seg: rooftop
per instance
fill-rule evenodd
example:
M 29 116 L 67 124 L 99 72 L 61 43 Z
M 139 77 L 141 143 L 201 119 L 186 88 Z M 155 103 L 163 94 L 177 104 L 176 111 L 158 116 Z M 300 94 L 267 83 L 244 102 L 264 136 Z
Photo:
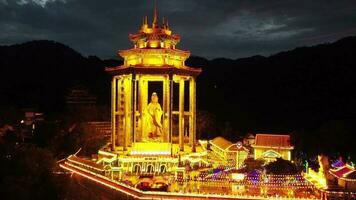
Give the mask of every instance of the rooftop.
M 346 164 L 346 165 L 343 166 L 335 169 L 330 169 L 330 173 L 336 177 L 339 178 L 348 178 L 353 179 L 350 177 L 355 177 L 356 173 L 355 175 L 356 170 L 352 167 Z
M 164 47 L 160 45 L 160 42 L 165 43 L 164 48 L 169 49 L 174 49 L 177 44 L 180 40 L 180 36 L 176 34 L 173 34 L 171 30 L 167 19 L 164 16 L 163 18 L 161 26 L 158 21 L 158 14 L 157 5 L 155 4 L 154 12 L 151 26 L 149 26 L 147 16 L 144 17 L 142 25 L 138 33 L 129 35 L 130 40 L 134 43 L 136 48 L 145 49 L 155 49 Z
M 225 149 L 224 150 L 231 146 L 233 143 L 229 141 L 222 137 L 218 137 L 214 138 L 212 141 L 211 139 L 211 143 L 221 148 L 221 149 Z
M 216 146 L 224 150 L 235 151 L 248 151 L 248 149 L 243 146 L 241 142 L 237 143 L 233 143 L 229 141 L 222 137 L 217 137 L 212 140 L 209 142 Z
M 256 134 L 255 141 L 255 145 L 253 146 L 266 147 L 285 148 L 293 148 L 290 141 L 290 135 L 286 135 L 268 134 Z

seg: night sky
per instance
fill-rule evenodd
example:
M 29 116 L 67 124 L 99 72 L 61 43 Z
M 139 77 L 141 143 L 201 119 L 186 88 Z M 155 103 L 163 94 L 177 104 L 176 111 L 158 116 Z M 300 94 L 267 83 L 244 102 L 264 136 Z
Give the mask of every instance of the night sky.
M 218 57 L 240 58 L 259 54 L 267 56 L 278 52 L 292 49 L 299 46 L 311 45 L 328 42 L 332 42 L 345 36 L 356 35 L 356 1 L 352 0 L 248 0 L 158 0 L 159 15 L 168 17 L 171 27 L 175 33 L 181 34 L 182 38 L 179 48 L 189 50 L 195 55 L 211 58 Z M 154 2 L 150 0 L 12 0 L 0 0 L 0 45 L 8 45 L 33 40 L 54 40 L 70 46 L 84 55 L 96 55 L 102 58 L 113 58 L 117 49 L 125 49 L 133 47 L 128 40 L 128 34 L 136 32 L 139 28 L 144 15 L 148 15 L 151 21 Z

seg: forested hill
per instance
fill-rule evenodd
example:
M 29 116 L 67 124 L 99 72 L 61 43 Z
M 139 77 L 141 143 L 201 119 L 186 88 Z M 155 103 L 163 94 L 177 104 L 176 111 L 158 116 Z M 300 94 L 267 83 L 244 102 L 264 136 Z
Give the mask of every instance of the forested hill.
M 209 60 L 199 57 L 193 56 L 185 63 L 190 66 L 203 68 L 203 72 L 198 79 L 198 109 L 207 111 L 216 117 L 222 126 L 243 131 L 255 131 L 260 130 L 283 131 L 318 128 L 322 124 L 331 120 L 355 120 L 356 108 L 356 67 L 356 37 L 346 37 L 334 43 L 317 45 L 312 47 L 303 47 L 273 55 L 269 57 L 256 56 L 234 60 L 223 58 Z M 64 104 L 64 98 L 70 87 L 80 84 L 89 88 L 91 94 L 98 96 L 99 104 L 109 105 L 110 99 L 110 78 L 104 71 L 105 66 L 112 66 L 119 65 L 122 61 L 110 60 L 103 60 L 94 56 L 85 57 L 67 46 L 53 41 L 33 41 L 27 43 L 9 46 L 0 46 L 0 97 L 0 103 L 4 106 L 10 105 L 20 108 L 34 106 L 46 112 L 61 111 Z
M 324 44 L 311 47 L 302 47 L 268 57 L 257 56 L 234 60 L 221 58 L 210 60 L 199 58 L 191 58 L 186 64 L 194 66 L 203 66 L 204 71 L 199 80 L 198 85 L 199 103 L 198 107 L 207 109 L 222 116 L 226 116 L 226 120 L 231 119 L 232 123 L 242 127 L 262 129 L 288 129 L 292 127 L 300 127 L 310 128 L 317 126 L 325 120 L 338 119 L 353 119 L 356 115 L 356 37 L 349 37 L 330 44 Z
M 64 102 L 64 97 L 68 92 L 69 88 L 78 85 L 83 85 L 89 88 L 91 93 L 99 97 L 99 103 L 106 103 L 110 101 L 107 95 L 110 91 L 110 78 L 104 71 L 106 65 L 117 65 L 121 63 L 118 61 L 108 60 L 104 61 L 94 56 L 84 57 L 79 53 L 67 46 L 53 41 L 33 41 L 25 43 L 9 46 L 0 46 L 0 75 L 1 73 L 0 84 L 1 96 L 0 103 L 14 105 L 18 107 L 37 107 L 45 111 L 62 110 Z

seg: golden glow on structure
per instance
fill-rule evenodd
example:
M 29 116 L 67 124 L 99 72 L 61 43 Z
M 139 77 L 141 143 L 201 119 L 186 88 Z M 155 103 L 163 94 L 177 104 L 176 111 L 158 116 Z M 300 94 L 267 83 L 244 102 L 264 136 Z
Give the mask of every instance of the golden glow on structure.
M 127 192 L 127 191 L 116 186 L 111 183 L 110 185 L 110 183 L 103 180 L 97 179 L 98 175 L 96 173 L 94 177 L 80 171 L 80 170 L 84 170 L 82 169 L 78 170 L 63 164 L 60 164 L 60 168 L 61 166 L 62 168 L 72 172 L 73 173 L 77 174 L 88 179 L 103 185 L 112 189 L 116 190 L 132 197 L 141 199 L 143 198 L 138 198 L 140 197 L 131 192 Z M 90 173 L 90 171 L 86 172 L 89 173 Z M 103 178 L 105 177 L 100 177 Z M 147 199 L 146 197 L 145 199 Z
M 244 180 L 245 176 L 245 174 L 241 173 L 232 173 L 231 176 L 232 179 L 236 181 L 240 181 Z
M 137 33 L 129 35 L 129 39 L 133 44 L 133 48 L 126 50 L 118 51 L 119 55 L 124 58 L 124 65 L 105 69 L 112 75 L 112 126 L 111 151 L 120 153 L 127 156 L 175 156 L 179 152 L 185 152 L 185 145 L 189 148 L 190 152 L 195 152 L 196 138 L 196 77 L 201 73 L 201 69 L 185 66 L 185 60 L 190 56 L 190 52 L 176 49 L 176 45 L 180 42 L 180 36 L 173 33 L 166 18 L 164 18 L 162 24 L 158 24 L 158 13 L 156 7 L 151 25 L 146 17 L 143 18 L 143 22 L 141 27 Z M 152 92 L 155 92 L 159 98 L 160 114 L 154 117 L 156 126 L 153 126 L 148 119 L 152 119 L 153 113 L 150 100 Z M 174 93 L 178 93 L 179 98 L 177 100 L 178 109 L 174 110 L 173 101 Z M 171 144 L 178 143 L 179 151 L 177 151 L 171 147 L 167 149 L 164 144 Z M 151 83 L 162 85 L 158 91 L 151 91 Z M 178 130 L 174 130 L 173 118 L 177 118 L 179 126 Z M 159 139 L 153 139 L 150 133 L 158 133 Z M 175 85 L 180 89 L 177 91 L 173 90 Z M 153 132 L 152 129 L 160 129 Z M 174 135 L 178 132 L 178 136 Z
M 74 166 L 70 166 L 66 163 L 64 164 L 60 164 L 60 167 L 78 175 L 86 178 L 104 186 L 116 191 L 120 192 L 136 199 L 178 199 L 182 198 L 203 199 L 209 198 L 220 199 L 240 199 L 263 200 L 269 200 L 273 199 L 284 200 L 315 200 L 316 198 L 285 197 L 263 196 L 244 195 L 212 194 L 187 193 L 177 192 L 171 192 L 167 193 L 165 192 L 143 191 L 137 189 L 121 183 L 110 179 L 104 176 L 96 174 L 84 169 Z M 267 188 L 265 188 L 260 192 L 264 193 L 267 192 Z M 184 168 L 180 169 L 184 172 Z
M 318 156 L 319 166 L 320 166 L 318 172 L 316 172 L 312 169 L 310 168 L 308 169 L 308 173 L 305 174 L 305 178 L 309 181 L 313 183 L 318 189 L 328 189 L 327 182 L 325 175 L 324 168 L 322 161 L 321 162 L 322 157 L 320 156 Z
M 163 86 L 161 91 L 156 91 L 157 95 L 160 96 L 159 103 L 162 107 L 161 132 L 160 140 L 156 142 L 172 143 L 172 120 L 173 115 L 178 116 L 178 120 L 181 124 L 179 131 L 180 138 L 183 138 L 186 133 L 183 124 L 185 120 L 188 126 L 189 144 L 194 152 L 196 130 L 195 125 L 195 116 L 196 108 L 195 104 L 196 92 L 195 76 L 183 75 L 156 74 L 156 75 L 140 73 L 130 75 L 117 75 L 113 77 L 112 88 L 112 150 L 118 150 L 114 147 L 121 147 L 125 150 L 136 142 L 146 142 L 147 135 L 150 131 L 150 126 L 146 123 L 148 114 L 147 110 L 151 96 L 148 92 L 150 83 L 159 83 Z M 173 94 L 173 86 L 176 82 L 180 85 L 179 96 L 179 110 L 173 110 L 171 98 Z M 184 88 L 185 83 L 189 85 L 189 102 L 184 102 L 185 95 Z M 182 152 L 183 151 L 185 140 L 181 139 L 179 142 Z M 185 104 L 189 105 L 188 110 L 185 110 Z
M 119 54 L 124 58 L 126 67 L 127 66 L 161 66 L 165 65 L 179 67 L 184 67 L 184 64 L 185 60 L 190 56 L 189 52 L 187 52 L 175 49 L 168 49 L 162 48 L 158 46 L 154 48 L 156 49 L 133 49 L 120 51 Z M 155 45 L 153 46 L 156 46 L 156 42 Z
M 307 174 L 305 174 L 305 178 L 313 184 L 319 189 L 327 189 L 327 185 L 325 175 L 317 172 L 316 172 L 310 168 L 309 169 Z
M 257 159 L 263 159 L 267 161 L 268 162 L 274 161 L 278 158 L 282 158 L 282 159 L 291 161 L 291 152 L 294 148 L 290 143 L 290 136 L 288 135 L 284 135 L 264 134 L 256 134 L 255 144 L 250 145 L 254 148 L 254 158 Z
M 185 61 L 190 55 L 189 51 L 184 51 L 175 49 L 175 47 L 180 41 L 180 36 L 172 33 L 167 19 L 163 17 L 163 22 L 161 26 L 158 25 L 157 17 L 157 12 L 155 12 L 153 18 L 152 26 L 148 26 L 147 17 L 144 17 L 142 26 L 138 33 L 134 34 L 130 34 L 129 38 L 134 45 L 133 49 L 119 51 L 120 56 L 124 58 L 126 66 L 132 66 L 136 65 L 147 66 L 161 66 L 166 65 L 178 67 L 183 67 Z
M 130 155 L 134 155 L 151 156 L 155 155 L 158 156 L 170 156 L 171 154 L 171 144 L 169 143 L 135 143 L 130 153 Z

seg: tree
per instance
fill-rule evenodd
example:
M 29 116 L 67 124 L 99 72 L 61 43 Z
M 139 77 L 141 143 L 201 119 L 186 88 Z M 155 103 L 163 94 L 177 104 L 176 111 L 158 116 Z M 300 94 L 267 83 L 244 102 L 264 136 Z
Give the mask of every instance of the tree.
M 247 158 L 244 162 L 244 163 L 246 170 L 248 173 L 254 170 L 258 169 L 262 169 L 263 164 L 264 166 L 265 161 L 262 159 L 258 159 L 256 160 L 252 158 Z
M 293 163 L 287 160 L 285 160 L 281 158 L 277 158 L 277 160 L 273 162 L 268 163 L 265 167 L 266 170 L 268 174 L 280 175 L 284 175 L 288 174 L 289 175 L 293 175 L 299 173 L 299 170 L 298 170 L 296 165 Z
M 59 195 L 63 191 L 59 191 L 52 173 L 56 163 L 50 151 L 36 147 L 36 146 L 28 144 L 17 145 L 11 142 L 1 139 L 0 144 L 1 147 L 0 152 L 0 161 L 1 165 L 0 176 L 1 176 L 0 183 L 0 194 L 8 199 L 60 199 Z
M 215 134 L 216 134 L 217 128 L 215 116 L 211 113 L 207 111 L 198 111 L 196 121 L 197 119 L 196 126 L 196 138 L 201 139 L 199 138 L 203 138 L 207 139 L 211 137 Z

